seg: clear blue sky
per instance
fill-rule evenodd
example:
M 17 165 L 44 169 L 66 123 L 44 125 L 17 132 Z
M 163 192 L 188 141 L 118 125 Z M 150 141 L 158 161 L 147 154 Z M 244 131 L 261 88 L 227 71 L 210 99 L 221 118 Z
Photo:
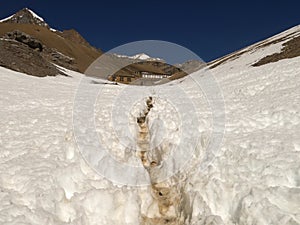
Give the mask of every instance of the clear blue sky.
M 106 51 L 123 44 L 134 41 L 145 40 L 160 40 L 172 42 L 183 46 L 195 52 L 206 62 L 219 57 L 266 38 L 291 27 L 300 24 L 300 0 L 270 1 L 257 0 L 247 1 L 177 1 L 157 0 L 145 1 L 107 1 L 93 0 L 77 1 L 53 0 L 49 1 L 39 0 L 11 0 L 0 3 L 0 17 L 3 18 L 25 7 L 30 8 L 46 19 L 49 25 L 60 30 L 74 28 L 80 32 L 91 44 Z

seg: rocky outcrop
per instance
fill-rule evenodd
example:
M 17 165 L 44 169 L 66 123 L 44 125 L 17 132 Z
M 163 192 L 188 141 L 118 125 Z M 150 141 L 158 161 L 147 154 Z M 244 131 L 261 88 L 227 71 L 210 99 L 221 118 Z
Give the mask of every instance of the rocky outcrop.
M 17 30 L 12 32 L 7 33 L 4 37 L 6 39 L 10 39 L 15 40 L 24 44 L 33 49 L 38 49 L 41 53 L 43 50 L 43 46 L 41 42 L 35 38 L 20 31 Z
M 23 32 L 16 30 L 15 31 L 7 33 L 4 37 L 3 36 L 4 40 L 9 40 L 21 43 L 21 44 L 25 45 L 36 52 L 35 54 L 39 54 L 39 57 L 48 62 L 49 63 L 53 63 L 55 64 L 71 70 L 78 71 L 78 69 L 75 64 L 74 59 L 74 58 L 67 56 L 53 48 L 48 48 L 47 46 L 43 45 L 41 41 Z M 19 61 L 21 62 L 23 60 L 22 56 Z M 16 63 L 19 64 L 18 60 L 16 58 Z M 6 66 L 9 68 L 13 68 L 8 65 Z M 9 43 L 14 43 L 12 42 L 6 42 Z M 24 71 L 26 74 L 28 71 L 27 72 Z M 41 66 L 43 65 L 42 63 Z M 35 74 L 30 74 L 33 75 Z
M 49 76 L 66 75 L 59 70 L 51 63 L 42 57 L 40 52 L 32 48 L 27 45 L 22 43 L 15 40 L 4 39 L 0 39 L 0 65 L 9 69 L 20 72 L 35 76 L 42 77 Z
M 45 49 L 42 54 L 44 58 L 45 58 L 55 64 L 68 69 L 75 71 L 80 71 L 75 63 L 75 59 L 64 54 L 53 48 L 45 48 Z

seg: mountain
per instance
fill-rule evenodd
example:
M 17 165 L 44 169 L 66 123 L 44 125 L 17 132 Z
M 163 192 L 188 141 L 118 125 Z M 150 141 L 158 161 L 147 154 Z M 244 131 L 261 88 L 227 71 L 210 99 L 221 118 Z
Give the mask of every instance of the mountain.
M 154 58 L 144 53 L 140 53 L 132 56 L 123 55 L 115 54 L 114 55 L 120 58 L 124 58 L 136 60 L 140 60 L 155 61 L 165 61 L 162 59 L 158 58 Z
M 150 61 L 160 61 L 163 59 L 157 58 L 153 58 L 148 55 L 144 53 L 142 53 L 132 56 L 133 59 L 147 60 Z
M 102 52 L 89 44 L 76 30 L 72 29 L 61 31 L 51 28 L 47 22 L 40 16 L 28 8 L 24 8 L 18 12 L 4 19 L 0 20 L 0 46 L 1 53 L 0 58 L 0 65 L 13 70 L 36 76 L 54 76 L 57 74 L 64 74 L 61 70 L 55 67 L 53 64 L 76 71 L 85 72 L 89 65 L 102 55 Z M 114 54 L 114 62 L 105 61 L 109 64 L 116 63 L 116 64 L 128 62 L 132 65 L 126 67 L 111 76 L 133 76 L 133 80 L 140 78 L 132 75 L 144 72 L 159 74 L 166 74 L 173 79 L 185 76 L 187 74 L 174 66 L 166 64 L 163 59 L 151 57 L 144 53 L 141 53 L 133 56 L 129 56 Z M 101 76 L 106 79 L 109 76 Z M 98 74 L 103 74 L 102 70 Z M 120 59 L 122 62 L 116 62 Z M 123 78 L 118 81 L 122 82 Z
M 103 53 L 90 45 L 78 32 L 73 29 L 64 31 L 58 31 L 49 27 L 43 18 L 39 16 L 31 10 L 26 8 L 5 19 L 1 20 L 0 25 L 0 36 L 2 36 L 1 40 L 0 49 L 2 53 L 0 57 L 0 64 L 8 68 L 24 72 L 28 74 L 39 76 L 46 76 L 50 73 L 45 73 L 45 69 L 47 68 L 53 63 L 66 68 L 82 72 L 83 73 L 92 62 L 100 56 Z M 40 56 L 31 61 L 41 60 L 45 60 L 49 63 L 39 63 L 34 68 L 34 74 L 31 73 L 28 63 L 27 55 L 36 55 L 38 53 Z M 18 68 L 10 62 L 8 50 L 3 47 L 9 45 L 9 51 L 16 52 L 20 57 L 14 59 L 14 64 L 22 64 L 22 67 Z M 40 48 L 40 52 L 34 52 L 35 50 L 28 44 L 29 40 L 39 42 L 42 47 Z M 20 45 L 23 45 L 24 51 L 20 51 Z M 53 70 L 50 74 L 56 74 L 58 71 Z M 18 46 L 11 44 L 16 41 L 18 42 Z M 40 66 L 44 64 L 46 67 Z
M 73 79 L 62 76 L 39 79 L 0 67 L 0 147 L 0 224 L 25 224 L 146 225 L 300 225 L 300 60 L 298 44 L 300 25 L 275 36 L 211 62 L 207 67 L 177 80 L 161 85 L 149 87 L 139 87 L 131 85 L 113 85 L 109 82 L 68 70 L 64 72 Z
M 34 24 L 39 26 L 46 27 L 50 29 L 49 25 L 45 22 L 43 18 L 39 16 L 34 12 L 31 10 L 27 8 L 25 8 L 21 10 L 13 15 L 10 16 L 4 19 L 0 20 L 0 22 L 4 23 L 8 23 L 27 24 Z

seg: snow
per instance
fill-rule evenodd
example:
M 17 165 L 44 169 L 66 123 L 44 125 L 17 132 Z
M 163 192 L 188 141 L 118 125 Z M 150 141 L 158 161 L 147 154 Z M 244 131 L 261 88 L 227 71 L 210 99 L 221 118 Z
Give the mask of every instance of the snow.
M 113 54 L 116 56 L 120 58 L 127 58 L 137 60 L 142 60 L 157 61 L 163 61 L 163 60 L 159 58 L 155 58 L 151 57 L 148 55 L 144 53 L 139 53 L 141 54 L 138 54 L 131 56 L 117 54 Z
M 44 19 L 31 10 L 27 8 L 26 8 L 32 15 L 35 19 L 36 18 L 41 21 L 45 22 Z
M 57 32 L 57 30 L 53 28 L 51 28 L 49 29 L 53 32 Z
M 4 22 L 12 18 L 14 15 L 10 16 L 6 18 L 0 20 L 0 22 Z
M 139 54 L 132 56 L 133 59 L 137 59 L 146 60 L 150 58 L 151 58 L 151 57 L 143 53 L 140 54 Z
M 259 42 L 250 46 L 244 48 L 233 54 L 237 53 L 242 55 L 243 53 L 256 52 L 254 53 L 260 52 L 260 54 L 254 54 L 254 57 L 256 57 L 257 61 L 266 56 L 272 54 L 281 52 L 281 50 L 283 46 L 283 44 L 287 42 L 293 38 L 300 36 L 300 25 L 298 25 L 278 34 Z M 249 57 L 244 57 L 243 60 L 247 60 L 245 59 L 251 60 L 248 62 L 254 63 L 252 58 L 248 56 Z M 222 57 L 222 61 L 224 58 L 224 60 L 228 59 L 233 55 L 231 54 Z M 219 59 L 212 61 L 211 65 L 218 63 Z M 249 65 L 244 62 L 242 62 L 242 66 Z M 275 44 L 273 43 L 271 42 L 275 42 Z M 267 47 L 264 46 L 267 45 Z
M 182 79 L 160 86 L 142 88 L 133 86 L 96 84 L 91 82 L 96 78 L 88 78 L 81 74 L 66 70 L 71 77 L 62 76 L 39 78 L 29 76 L 0 67 L 0 130 L 0 224 L 114 224 L 134 225 L 141 224 L 141 215 L 151 218 L 160 216 L 159 208 L 150 186 L 144 185 L 136 187 L 129 185 L 129 181 L 139 181 L 136 177 L 123 171 L 115 173 L 109 167 L 104 173 L 114 180 L 128 182 L 128 186 L 119 182 L 114 183 L 104 177 L 83 158 L 79 148 L 83 145 L 85 149 L 92 149 L 96 138 L 113 158 L 123 165 L 132 165 L 144 174 L 141 163 L 132 150 L 138 148 L 135 143 L 136 119 L 144 108 L 146 99 L 152 95 L 154 99 L 154 106 L 148 115 L 149 130 L 152 135 L 151 144 L 155 146 L 161 146 L 162 156 L 171 165 L 166 172 L 175 172 L 179 162 L 189 162 L 183 170 L 174 186 L 183 189 L 184 214 L 191 216 L 184 224 L 224 224 L 228 225 L 243 224 L 300 224 L 300 67 L 300 57 L 287 59 L 257 67 L 249 66 L 267 54 L 280 51 L 282 45 L 277 44 L 261 49 L 254 50 L 209 71 L 200 71 Z M 207 95 L 211 87 L 204 83 L 199 89 L 199 82 L 205 82 L 208 77 L 213 77 L 221 89 L 224 100 L 226 121 L 222 139 L 218 151 L 211 151 L 213 158 L 206 157 L 208 147 L 213 141 L 213 131 L 222 132 L 222 125 L 219 120 L 222 111 L 214 111 L 216 96 L 211 99 Z M 87 88 L 82 91 L 83 97 L 100 90 L 95 99 L 93 111 L 81 111 L 83 120 L 76 113 L 76 98 L 80 84 Z M 175 203 L 166 213 L 171 216 L 176 214 Z M 87 128 L 91 122 L 95 125 L 95 137 Z M 188 156 L 176 154 L 175 149 L 184 150 Z M 79 100 L 83 107 L 77 110 L 83 110 L 87 102 Z M 164 177 L 169 175 L 158 170 L 158 175 Z M 91 159 L 97 162 L 100 152 Z M 85 138 L 77 138 L 81 133 Z M 197 146 L 193 155 L 191 150 Z M 76 130 L 78 123 L 81 129 Z

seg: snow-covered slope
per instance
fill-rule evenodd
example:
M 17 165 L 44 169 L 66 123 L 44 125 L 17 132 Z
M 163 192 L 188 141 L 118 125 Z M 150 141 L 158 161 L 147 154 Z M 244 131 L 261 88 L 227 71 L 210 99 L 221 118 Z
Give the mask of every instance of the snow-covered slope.
M 103 81 L 85 77 L 75 72 L 67 71 L 72 77 L 53 77 L 39 78 L 26 76 L 0 67 L 0 124 L 1 128 L 0 135 L 0 224 L 122 224 L 126 225 L 149 224 L 194 224 L 198 225 L 211 224 L 237 225 L 250 224 L 265 225 L 276 224 L 281 225 L 300 224 L 300 66 L 300 57 L 282 60 L 257 67 L 250 66 L 261 58 L 280 50 L 282 42 L 246 52 L 237 58 L 225 62 L 209 71 L 201 71 L 179 81 L 174 81 L 165 85 L 145 88 L 141 87 L 117 85 L 104 85 Z M 133 187 L 114 183 L 100 175 L 91 168 L 79 152 L 78 145 L 87 149 L 94 147 L 95 136 L 90 139 L 89 131 L 86 127 L 91 121 L 95 123 L 97 138 L 111 155 L 121 164 L 132 165 L 142 169 L 141 162 L 134 149 L 141 147 L 139 142 L 135 143 L 136 119 L 142 120 L 145 106 L 144 101 L 148 101 L 147 119 L 151 136 L 151 144 L 160 146 L 162 160 L 168 158 L 174 149 L 178 148 L 188 154 L 193 147 L 197 146 L 195 153 L 188 159 L 175 157 L 172 165 L 176 165 L 177 160 L 187 160 L 190 165 L 173 178 L 171 184 L 164 180 L 161 187 L 153 186 Z M 197 84 L 208 76 L 213 76 L 223 94 L 225 109 L 224 137 L 219 148 L 212 151 L 213 158 L 206 158 L 208 146 L 213 143 L 212 135 L 215 129 L 222 132 L 222 123 L 213 128 L 214 121 L 219 115 L 214 115 L 213 107 L 207 95 Z M 101 90 L 95 104 L 94 117 L 82 121 L 72 120 L 80 115 L 73 107 L 74 99 L 79 83 L 84 83 L 83 97 L 92 90 Z M 104 174 L 119 179 L 136 181 L 138 177 L 130 176 L 118 177 L 126 171 L 113 172 L 109 166 Z M 90 162 L 97 162 L 99 155 L 93 155 Z M 153 108 L 149 107 L 149 96 L 153 97 Z M 90 116 L 84 107 L 81 116 Z M 194 111 L 187 107 L 190 100 L 193 104 Z M 192 145 L 194 136 L 198 138 L 197 145 Z M 150 152 L 150 157 L 156 157 L 158 152 Z M 86 135 L 83 139 L 78 138 L 78 134 Z M 170 167 L 170 172 L 176 172 L 174 167 Z M 79 100 L 84 105 L 86 98 Z M 132 93 L 141 93 L 137 97 Z M 76 130 L 80 124 L 82 129 Z M 222 110 L 216 112 L 222 114 Z
M 282 58 L 291 58 L 290 52 L 295 52 L 298 54 L 293 54 L 293 56 L 300 56 L 299 50 L 300 41 L 299 36 L 300 38 L 300 24 L 276 35 L 252 45 L 218 59 L 209 63 L 209 67 L 213 68 L 219 65 L 225 64 L 226 62 L 228 66 L 232 60 L 236 67 L 240 63 L 237 61 L 241 61 L 241 66 L 250 65 L 254 65 L 259 62 L 266 57 L 274 54 L 283 52 L 284 53 Z M 287 45 L 293 40 L 297 42 L 292 44 L 291 46 Z M 283 47 L 287 47 L 288 51 L 284 52 L 285 48 Z M 251 58 L 249 54 L 251 54 L 255 52 Z M 241 57 L 245 55 L 245 53 L 249 57 Z M 248 62 L 243 61 L 248 59 Z

